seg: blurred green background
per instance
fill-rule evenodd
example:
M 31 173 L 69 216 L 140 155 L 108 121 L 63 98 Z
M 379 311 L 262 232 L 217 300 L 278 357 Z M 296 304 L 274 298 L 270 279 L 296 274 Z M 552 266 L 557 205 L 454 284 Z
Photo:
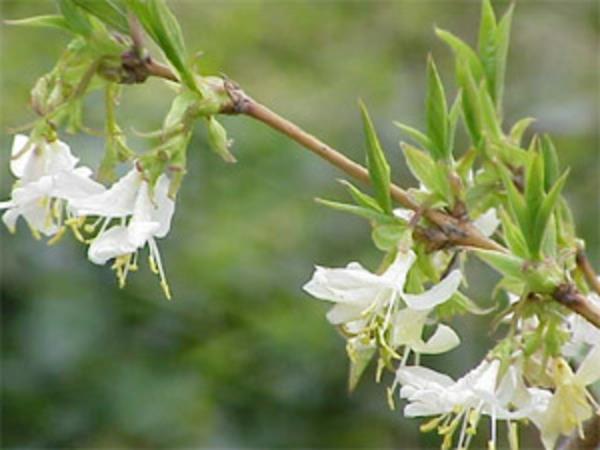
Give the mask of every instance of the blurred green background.
M 372 369 L 352 396 L 347 393 L 345 344 L 323 317 L 327 307 L 300 291 L 316 263 L 335 267 L 356 259 L 374 269 L 379 255 L 370 243 L 367 223 L 315 205 L 313 197 L 344 198 L 343 188 L 334 180 L 342 174 L 262 125 L 240 117 L 223 119 L 234 140 L 238 165 L 226 165 L 208 149 L 200 126 L 190 149 L 189 174 L 184 183 L 170 235 L 159 243 L 175 299 L 164 301 L 158 283 L 145 264 L 120 291 L 109 268 L 87 263 L 84 249 L 70 238 L 54 248 L 33 240 L 23 222 L 13 237 L 1 226 L 2 362 L 2 448 L 155 448 L 204 447 L 251 448 L 435 448 L 437 437 L 418 434 L 418 424 L 387 408 L 384 385 L 374 383 Z M 225 73 L 242 84 L 248 92 L 354 158 L 363 160 L 363 142 L 356 101 L 359 96 L 368 104 L 394 168 L 394 179 L 405 186 L 414 183 L 401 160 L 398 144 L 400 135 L 391 120 L 422 126 L 426 52 L 433 51 L 448 86 L 453 82 L 451 54 L 433 35 L 434 23 L 474 42 L 478 27 L 478 1 L 309 2 L 305 1 L 170 1 L 181 22 L 190 49 L 204 51 L 201 62 L 204 73 Z M 573 169 L 566 191 L 594 264 L 600 263 L 598 202 L 599 2 L 522 1 L 517 6 L 507 80 L 506 114 L 508 124 L 524 116 L 537 116 L 536 131 L 550 131 L 555 138 L 562 162 Z M 2 27 L 1 31 L 1 197 L 8 197 L 12 180 L 7 167 L 11 138 L 6 130 L 33 119 L 27 105 L 29 88 L 51 66 L 68 39 L 58 31 Z M 127 88 L 120 113 L 123 126 L 146 130 L 158 127 L 172 96 L 158 80 L 147 85 Z M 426 362 L 455 376 L 479 361 L 491 341 L 486 319 L 458 319 L 455 324 L 464 342 L 459 349 Z M 1 0 L 2 18 L 18 18 L 54 11 L 51 1 Z M 102 142 L 98 137 L 66 136 L 86 164 L 95 165 L 101 156 Z M 473 297 L 482 305 L 488 305 L 493 276 L 478 264 L 471 265 Z M 93 128 L 102 128 L 101 97 L 93 94 L 86 106 L 86 123 Z M 530 433 L 522 432 L 524 445 L 539 446 Z

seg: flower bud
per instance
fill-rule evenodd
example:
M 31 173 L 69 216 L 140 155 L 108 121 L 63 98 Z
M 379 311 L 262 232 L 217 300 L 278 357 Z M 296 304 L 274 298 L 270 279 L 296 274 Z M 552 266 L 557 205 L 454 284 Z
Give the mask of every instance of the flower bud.
M 225 129 L 213 116 L 209 116 L 207 119 L 208 134 L 209 142 L 213 150 L 227 162 L 232 163 L 236 162 L 236 160 L 229 150 L 232 142 L 227 136 L 227 133 Z

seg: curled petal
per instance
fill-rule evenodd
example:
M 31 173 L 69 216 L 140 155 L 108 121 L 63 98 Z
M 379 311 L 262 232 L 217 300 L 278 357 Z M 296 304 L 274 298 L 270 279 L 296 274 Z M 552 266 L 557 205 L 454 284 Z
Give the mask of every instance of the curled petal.
M 500 224 L 500 221 L 497 216 L 496 209 L 494 208 L 490 208 L 473 222 L 473 224 L 484 236 L 488 237 L 492 235 Z
M 446 352 L 456 347 L 460 344 L 460 339 L 453 329 L 446 325 L 440 324 L 433 335 L 431 336 L 427 342 L 416 343 L 412 345 L 413 350 L 420 353 L 429 354 L 438 354 Z
M 462 276 L 459 270 L 454 270 L 445 278 L 439 283 L 435 285 L 423 293 L 419 294 L 409 294 L 403 293 L 402 298 L 410 308 L 418 310 L 429 310 L 451 298 L 453 294 L 457 291 L 461 281 Z
M 93 263 L 101 265 L 105 264 L 108 260 L 116 257 L 134 252 L 138 248 L 128 240 L 128 229 L 123 226 L 115 226 L 102 233 L 94 239 L 88 250 L 88 257 Z

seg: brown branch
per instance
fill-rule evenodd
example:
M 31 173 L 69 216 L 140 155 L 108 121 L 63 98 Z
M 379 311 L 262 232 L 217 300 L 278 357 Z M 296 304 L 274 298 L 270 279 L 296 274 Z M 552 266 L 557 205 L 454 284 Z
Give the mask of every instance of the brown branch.
M 582 272 L 589 286 L 598 294 L 600 294 L 600 281 L 591 264 L 583 248 L 579 248 L 576 255 L 576 261 L 578 266 Z
M 563 305 L 580 315 L 597 327 L 600 328 L 600 308 L 591 302 L 582 294 L 581 294 L 573 284 L 562 284 L 554 291 L 553 298 Z

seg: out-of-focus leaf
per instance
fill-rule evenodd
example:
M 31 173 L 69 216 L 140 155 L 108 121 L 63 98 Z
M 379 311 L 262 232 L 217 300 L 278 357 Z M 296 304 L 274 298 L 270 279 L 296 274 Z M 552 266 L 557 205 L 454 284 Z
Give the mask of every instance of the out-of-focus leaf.
M 89 13 L 115 29 L 123 33 L 127 33 L 129 30 L 127 17 L 125 11 L 121 2 L 113 0 L 72 0 L 75 4 Z
M 37 27 L 48 28 L 54 28 L 70 32 L 74 31 L 69 25 L 67 21 L 64 16 L 58 15 L 44 15 L 40 16 L 36 16 L 22 19 L 12 20 L 7 20 L 3 22 L 8 25 L 21 26 Z
M 449 155 L 448 150 L 448 115 L 446 98 L 444 89 L 438 72 L 433 59 L 429 54 L 427 68 L 427 84 L 426 107 L 427 131 L 432 144 L 430 150 L 434 159 L 438 160 L 443 159 L 448 159 Z
M 365 105 L 362 101 L 359 102 L 366 140 L 367 152 L 367 165 L 371 181 L 375 191 L 375 197 L 384 212 L 389 213 L 392 211 L 390 194 L 390 168 L 378 138 L 374 127 Z
M 72 0 L 58 0 L 58 4 L 59 8 L 70 28 L 76 33 L 85 36 L 89 36 L 92 31 L 92 26 L 85 15 L 75 4 Z
M 509 135 L 511 140 L 515 145 L 520 146 L 521 144 L 522 138 L 527 128 L 537 119 L 528 117 L 523 119 L 522 119 L 515 123 L 511 129 Z

